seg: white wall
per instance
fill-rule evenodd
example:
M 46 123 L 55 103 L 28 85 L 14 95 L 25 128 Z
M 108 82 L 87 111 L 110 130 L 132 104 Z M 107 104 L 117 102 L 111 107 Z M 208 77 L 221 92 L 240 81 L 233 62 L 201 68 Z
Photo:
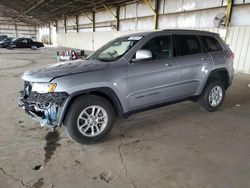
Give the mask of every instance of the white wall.
M 19 21 L 15 22 L 12 18 L 4 16 L 0 16 L 0 35 L 7 35 L 10 37 L 32 37 L 36 36 L 36 30 L 35 26 L 24 23 Z M 16 28 L 15 26 L 16 23 Z
M 234 66 L 235 70 L 245 73 L 246 73 L 250 74 L 250 26 L 237 26 L 229 28 L 228 33 L 228 35 L 226 41 L 230 46 L 230 48 L 234 53 L 235 57 L 234 62 Z
M 153 11 L 142 1 L 139 2 L 125 5 L 120 8 L 120 31 L 115 31 L 112 26 L 116 23 L 114 18 L 110 13 L 105 10 L 98 11 L 95 15 L 96 17 L 96 32 L 92 32 L 92 24 L 89 18 L 93 18 L 91 13 L 87 13 L 87 16 L 83 14 L 79 15 L 79 31 L 78 34 L 74 28 L 74 23 L 75 17 L 71 17 L 67 19 L 66 24 L 67 33 L 65 33 L 64 20 L 58 20 L 58 31 L 57 40 L 59 46 L 82 49 L 91 51 L 95 50 L 107 42 L 119 36 L 131 33 L 143 31 L 153 30 L 154 26 L 153 19 Z M 214 17 L 219 13 L 224 13 L 226 10 L 226 0 L 160 0 L 158 29 L 181 28 L 205 30 L 219 33 L 224 39 L 226 32 L 224 29 L 219 29 L 214 27 L 213 22 Z M 250 32 L 250 0 L 245 0 L 245 4 L 242 4 L 244 0 L 235 0 L 235 3 L 231 19 L 231 25 L 228 31 L 227 42 L 235 53 L 235 68 L 239 71 L 250 74 L 250 58 L 248 54 L 250 54 L 249 40 Z M 115 14 L 117 9 L 112 7 L 111 11 Z M 154 4 L 154 0 L 150 1 Z
M 58 45 L 60 46 L 72 48 L 82 49 L 90 51 L 93 51 L 97 49 L 109 41 L 120 36 L 133 33 L 140 32 L 140 31 L 108 31 L 104 32 L 89 32 L 69 33 L 59 33 L 57 34 L 58 38 Z

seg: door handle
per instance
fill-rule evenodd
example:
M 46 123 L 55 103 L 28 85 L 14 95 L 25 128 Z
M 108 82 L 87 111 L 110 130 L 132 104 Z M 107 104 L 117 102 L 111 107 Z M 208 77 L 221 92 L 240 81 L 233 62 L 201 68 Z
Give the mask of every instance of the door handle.
M 202 62 L 203 61 L 207 60 L 207 57 L 201 57 Z

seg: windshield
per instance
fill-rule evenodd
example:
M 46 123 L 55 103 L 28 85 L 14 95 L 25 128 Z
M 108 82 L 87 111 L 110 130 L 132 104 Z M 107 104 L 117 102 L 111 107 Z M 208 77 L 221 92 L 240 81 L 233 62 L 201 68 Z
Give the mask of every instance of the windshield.
M 109 62 L 117 60 L 122 57 L 125 53 L 137 43 L 142 37 L 122 37 L 124 38 L 119 38 L 112 41 L 111 41 L 96 51 L 91 55 L 87 58 L 90 59 L 97 59 L 101 61 Z

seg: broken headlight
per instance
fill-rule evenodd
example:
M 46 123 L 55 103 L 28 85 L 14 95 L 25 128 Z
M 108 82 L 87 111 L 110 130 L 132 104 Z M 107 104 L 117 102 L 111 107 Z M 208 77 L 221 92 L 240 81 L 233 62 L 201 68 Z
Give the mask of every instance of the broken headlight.
M 32 91 L 34 91 L 40 93 L 50 93 L 54 92 L 54 91 L 56 87 L 56 83 L 34 83 L 32 86 Z

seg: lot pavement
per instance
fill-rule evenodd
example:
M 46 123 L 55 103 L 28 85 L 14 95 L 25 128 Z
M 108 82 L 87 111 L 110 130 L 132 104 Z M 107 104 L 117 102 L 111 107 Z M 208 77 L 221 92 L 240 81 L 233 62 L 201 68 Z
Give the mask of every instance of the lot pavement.
M 115 188 L 119 187 L 130 188 L 241 188 L 250 187 L 250 89 L 250 75 L 236 74 L 232 87 L 227 91 L 225 102 L 218 112 L 210 113 L 200 108 L 198 104 L 188 101 L 132 115 L 127 120 L 117 119 L 113 129 L 107 138 L 101 143 L 93 145 L 79 145 L 70 139 L 63 128 L 53 133 L 49 133 L 44 129 L 39 127 L 39 123 L 32 121 L 18 106 L 16 100 L 23 85 L 20 75 L 26 70 L 41 65 L 55 63 L 55 54 L 58 48 L 46 47 L 38 50 L 24 49 L 16 49 L 12 50 L 0 49 L 0 184 L 0 188 L 16 188 L 23 187 L 90 188 L 110 187 Z

